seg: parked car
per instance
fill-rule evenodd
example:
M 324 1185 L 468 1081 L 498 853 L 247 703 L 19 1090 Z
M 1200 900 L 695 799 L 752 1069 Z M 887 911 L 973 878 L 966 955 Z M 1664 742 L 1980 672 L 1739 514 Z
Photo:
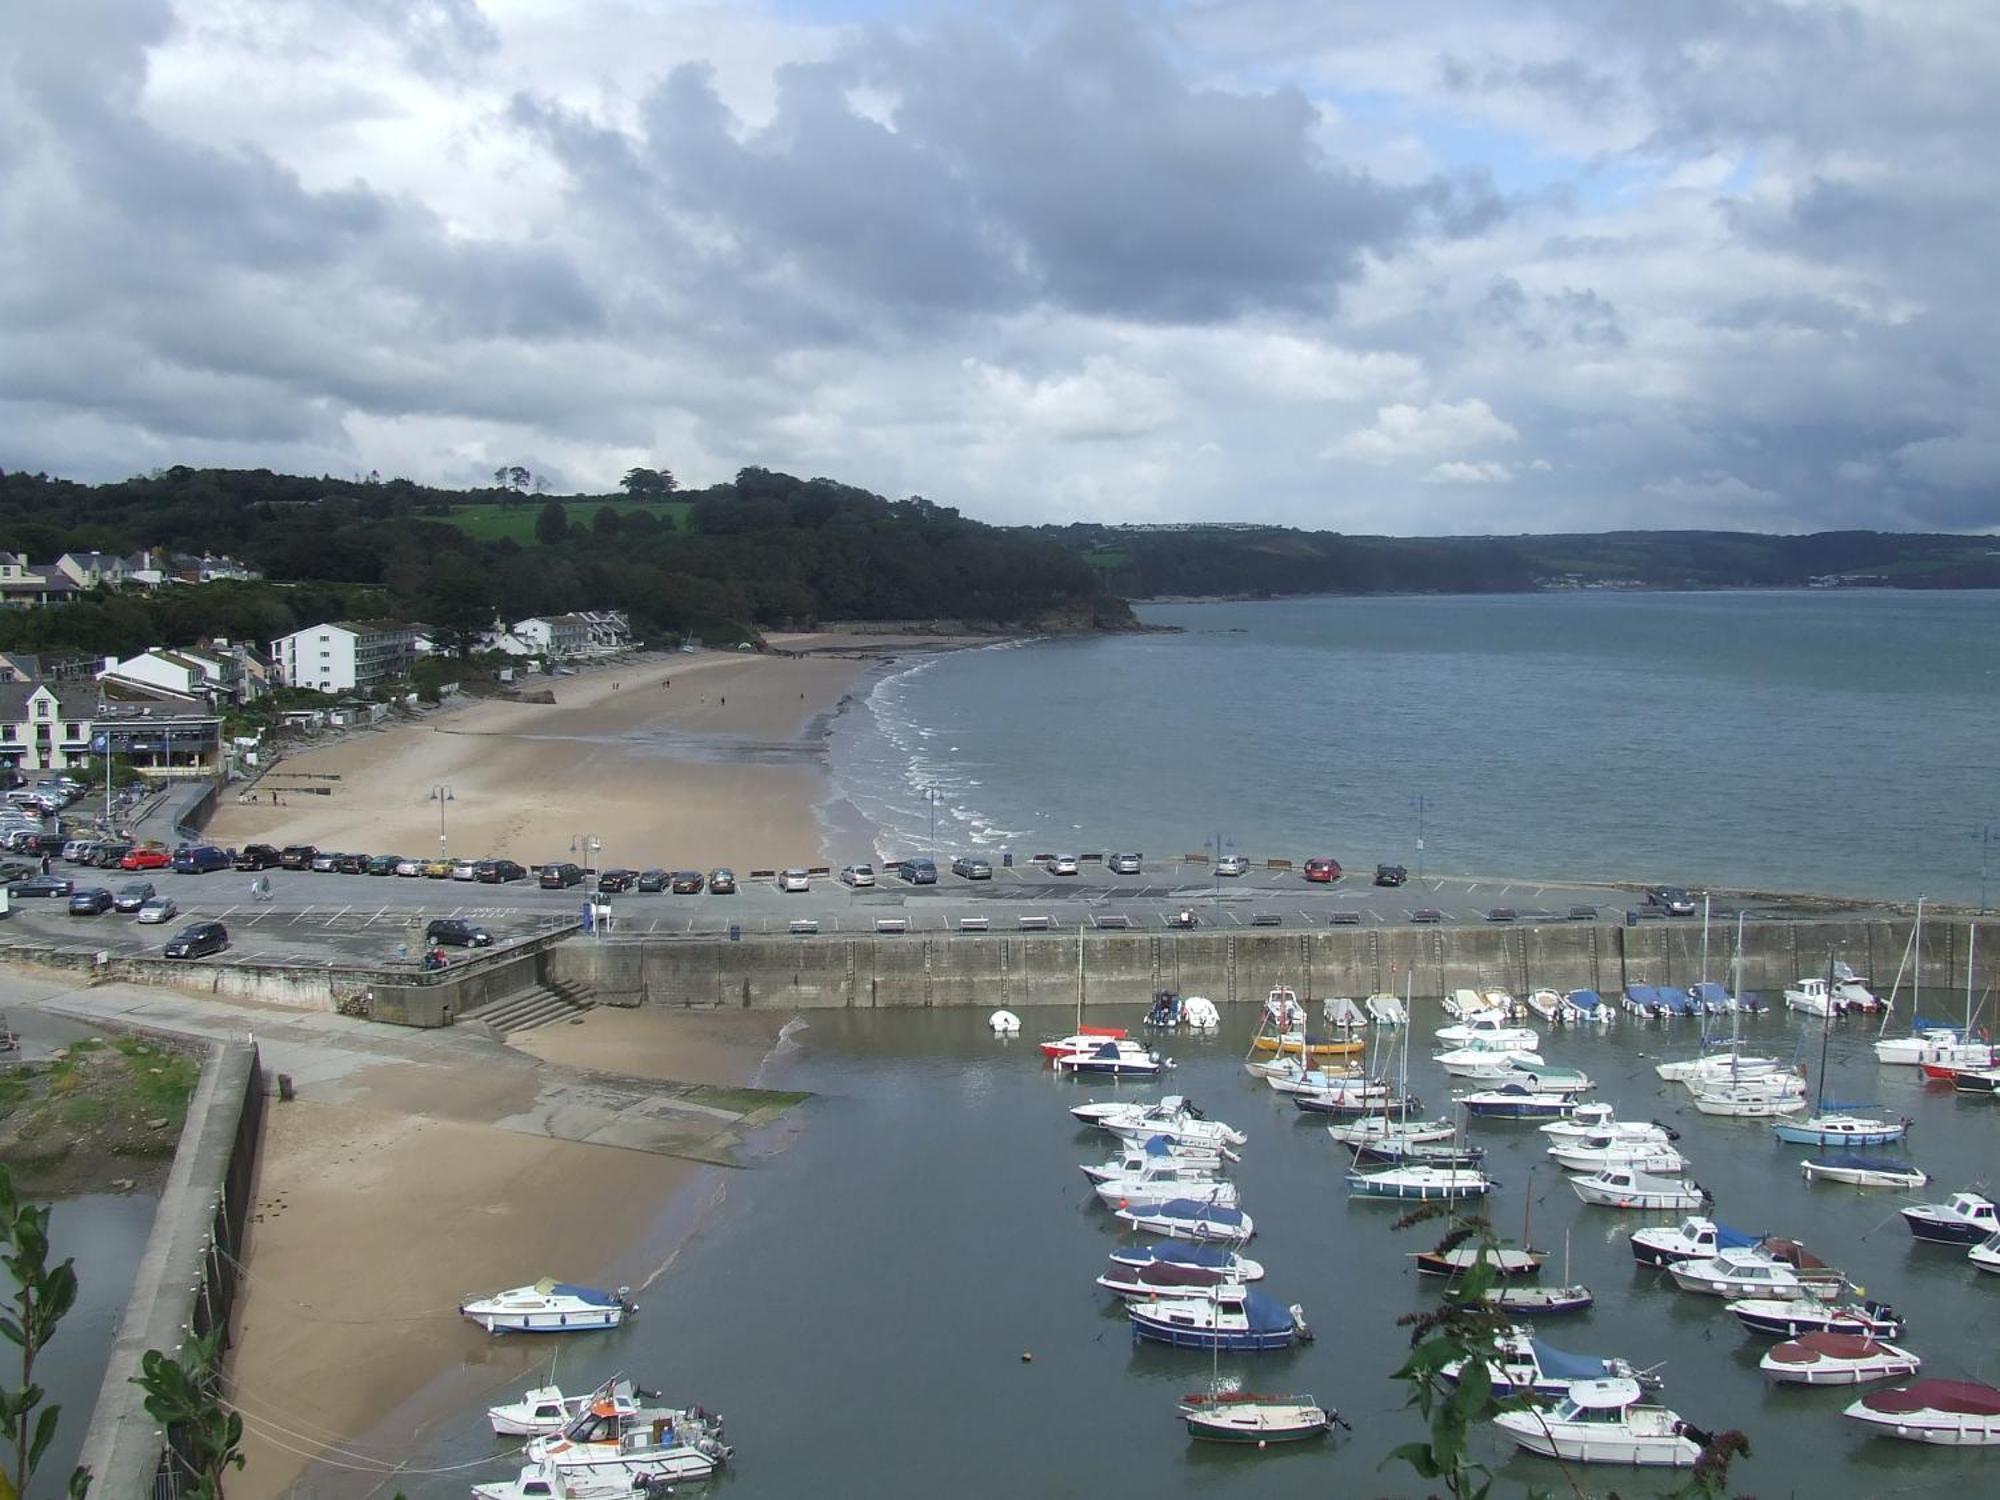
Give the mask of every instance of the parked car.
M 412 857 L 394 857 L 393 875 L 404 878 L 415 878 L 422 874 L 426 862 L 420 858 Z
M 101 843 L 93 851 L 90 863 L 97 868 L 114 869 L 119 867 L 122 860 L 132 849 L 133 845 L 128 842 L 114 841 Z
M 669 871 L 658 868 L 650 868 L 641 872 L 636 883 L 636 890 L 641 893 L 660 893 L 667 890 L 673 878 Z
M 779 890 L 788 893 L 809 892 L 811 883 L 809 873 L 805 868 L 791 867 L 780 871 L 777 880 Z
M 24 838 L 20 846 L 22 851 L 34 855 L 58 855 L 67 840 L 64 834 L 59 830 L 54 832 L 31 833 Z
M 1653 886 L 1646 891 L 1644 898 L 1646 904 L 1660 909 L 1670 916 L 1692 915 L 1696 909 L 1693 899 L 1685 889 L 1673 886 Z
M 480 883 L 502 884 L 525 878 L 527 873 L 524 866 L 510 859 L 489 859 L 480 861 L 474 868 L 474 880 Z
M 708 889 L 711 894 L 735 894 L 737 890 L 737 882 L 733 871 L 725 867 L 719 867 L 709 872 L 708 879 Z
M 59 857 L 68 862 L 77 862 L 83 858 L 88 851 L 91 841 L 80 838 L 73 838 L 64 843 Z
M 7 861 L 0 864 L 0 884 L 10 884 L 15 881 L 26 879 L 40 873 L 37 866 L 18 861 Z
M 231 858 L 224 850 L 208 845 L 190 845 L 177 850 L 172 857 L 171 866 L 176 873 L 191 874 L 206 874 L 228 869 L 231 865 Z
M 1074 855 L 1053 856 L 1048 865 L 1049 873 L 1054 876 L 1073 876 L 1078 874 L 1078 860 Z
M 236 855 L 233 866 L 240 871 L 258 871 L 280 867 L 282 860 L 281 852 L 275 847 L 261 842 L 244 846 Z
M 540 867 L 539 886 L 545 889 L 563 889 L 580 884 L 584 879 L 584 873 L 580 867 L 570 862 L 552 862 Z
M 314 868 L 314 860 L 319 852 L 316 847 L 308 844 L 284 846 L 280 853 L 280 866 L 288 870 L 302 870 Z
M 443 856 L 424 861 L 421 868 L 421 873 L 424 878 L 435 879 L 447 879 L 452 876 L 455 861 Z
M 336 856 L 333 867 L 335 873 L 346 875 L 368 874 L 371 857 L 361 852 L 345 852 Z
M 10 898 L 66 898 L 72 893 L 73 883 L 66 878 L 50 875 L 35 875 L 9 884 L 7 888 Z
M 229 945 L 228 933 L 222 923 L 215 921 L 204 921 L 190 924 L 165 945 L 164 955 L 171 958 L 193 959 L 224 951 Z
M 1339 880 L 1343 872 L 1338 861 L 1330 857 L 1314 857 L 1307 860 L 1304 866 L 1304 877 L 1308 882 L 1321 883 L 1329 883 Z
M 365 873 L 371 876 L 392 876 L 398 873 L 400 866 L 406 863 L 412 864 L 412 873 L 415 874 L 415 862 L 406 861 L 400 856 L 393 854 L 382 854 L 367 859 L 365 866 Z
M 1408 878 L 1408 873 L 1405 867 L 1399 864 L 1377 864 L 1372 881 L 1374 885 L 1380 887 L 1399 887 L 1405 884 Z
M 120 868 L 129 871 L 164 869 L 172 866 L 172 856 L 165 848 L 157 846 L 141 846 L 128 852 L 120 861 Z
M 471 881 L 475 879 L 475 873 L 479 862 L 468 858 L 457 858 L 449 861 L 449 878 L 456 881 Z
M 1216 873 L 1220 876 L 1240 877 L 1248 874 L 1249 862 L 1246 856 L 1232 854 L 1220 856 L 1216 862 Z
M 898 873 L 905 882 L 913 884 L 934 884 L 937 880 L 937 871 L 934 861 L 928 857 L 920 856 L 903 860 L 900 864 Z
M 672 894 L 698 894 L 702 892 L 705 882 L 703 874 L 696 870 L 683 870 L 675 873 L 672 878 L 670 886 Z
M 961 855 L 953 859 L 950 868 L 954 874 L 968 880 L 988 880 L 992 878 L 992 866 L 987 860 L 975 856 Z
M 123 913 L 135 913 L 157 894 L 156 887 L 150 882 L 133 882 L 120 887 L 114 897 L 114 910 Z
M 113 909 L 115 897 L 109 889 L 101 887 L 88 887 L 73 891 L 69 898 L 68 910 L 71 915 L 100 915 Z
M 637 879 L 638 872 L 621 868 L 603 870 L 598 877 L 596 888 L 600 894 L 619 894 L 631 891 Z
M 164 923 L 171 920 L 180 913 L 177 904 L 170 896 L 156 895 L 143 903 L 137 911 L 137 921 L 142 924 L 152 925 Z
M 487 929 L 464 919 L 456 918 L 440 918 L 431 921 L 425 928 L 425 936 L 428 943 L 468 947 L 488 947 L 493 945 L 493 936 Z
M 317 850 L 311 858 L 308 867 L 312 872 L 325 873 L 335 872 L 339 863 L 345 857 L 340 851 L 326 850 Z
M 843 868 L 838 877 L 841 882 L 853 888 L 872 888 L 876 882 L 874 872 L 871 865 L 863 863 L 850 865 Z
M 1106 868 L 1112 873 L 1123 875 L 1135 875 L 1142 872 L 1142 863 L 1140 855 L 1133 853 L 1113 853 L 1107 855 L 1105 861 Z

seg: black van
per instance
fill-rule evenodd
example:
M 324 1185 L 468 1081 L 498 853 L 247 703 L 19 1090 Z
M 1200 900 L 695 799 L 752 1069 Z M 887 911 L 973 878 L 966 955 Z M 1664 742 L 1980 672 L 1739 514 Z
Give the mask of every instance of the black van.
M 934 861 L 928 857 L 917 857 L 901 861 L 899 873 L 903 881 L 914 884 L 936 884 L 938 877 Z

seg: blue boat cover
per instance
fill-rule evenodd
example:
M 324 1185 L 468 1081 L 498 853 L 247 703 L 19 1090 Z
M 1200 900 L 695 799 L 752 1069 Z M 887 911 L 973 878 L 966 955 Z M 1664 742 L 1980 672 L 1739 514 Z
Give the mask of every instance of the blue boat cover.
M 1820 1113 L 1841 1112 L 1850 1112 L 1860 1110 L 1879 1108 L 1879 1104 L 1871 1102 L 1844 1102 L 1828 1100 L 1821 1105 Z
M 1245 1293 L 1243 1304 L 1249 1329 L 1257 1333 L 1274 1333 L 1290 1328 L 1293 1323 L 1288 1308 L 1263 1291 L 1250 1287 Z
M 1567 1001 L 1578 1009 L 1589 1011 L 1596 1009 L 1603 1001 L 1595 991 L 1587 989 L 1580 989 L 1569 992 Z
M 1754 1236 L 1718 1223 L 1716 1227 L 1716 1240 L 1718 1248 L 1748 1248 L 1761 1243 L 1767 1237 L 1762 1235 Z
M 556 1283 L 552 1289 L 554 1294 L 573 1297 L 591 1306 L 608 1307 L 619 1305 L 617 1296 L 612 1292 L 570 1284 Z
M 1639 1004 L 1650 1005 L 1660 1002 L 1657 990 L 1652 985 L 1635 984 L 1627 986 L 1625 991 L 1627 998 Z
M 1157 1242 L 1146 1248 L 1153 1262 L 1178 1264 L 1220 1270 L 1230 1262 L 1234 1253 L 1227 1248 L 1187 1242 Z
M 1148 1138 L 1144 1146 L 1145 1154 L 1151 1157 L 1165 1158 L 1172 1155 L 1173 1143 L 1169 1137 L 1163 1134 L 1157 1134 Z
M 1728 990 L 1719 983 L 1711 981 L 1702 981 L 1692 986 L 1692 994 L 1696 1000 L 1709 1004 L 1726 1006 L 1729 1001 Z
M 1661 986 L 1658 991 L 1659 998 L 1667 1007 L 1670 1012 L 1677 1015 L 1693 1014 L 1695 1009 L 1694 1002 L 1686 990 L 1677 987 Z
M 1939 1023 L 1920 1017 L 1913 1019 L 1912 1027 L 1914 1032 L 1922 1032 L 1940 1030 L 1948 1030 L 1956 1034 L 1960 1028 L 1949 1023 Z
M 1487 1091 L 1490 1095 L 1495 1095 L 1505 1097 L 1533 1097 L 1536 1092 L 1519 1083 L 1506 1083 L 1496 1089 Z
M 1531 1338 L 1530 1343 L 1536 1362 L 1543 1375 L 1554 1379 L 1575 1381 L 1609 1378 L 1612 1373 L 1604 1360 L 1593 1357 L 1572 1354 L 1555 1349 L 1537 1338 Z
M 1838 1153 L 1820 1159 L 1822 1165 L 1862 1170 L 1904 1173 L 1914 1170 L 1909 1162 L 1898 1159 L 1854 1153 Z
M 1141 1212 L 1140 1217 L 1156 1217 L 1174 1219 L 1204 1220 L 1227 1225 L 1237 1225 L 1243 1222 L 1244 1216 L 1240 1210 L 1189 1198 L 1168 1200 L 1149 1213 Z
M 1120 1054 L 1120 1050 L 1115 1040 L 1101 1044 L 1091 1055 L 1095 1060 L 1116 1059 Z

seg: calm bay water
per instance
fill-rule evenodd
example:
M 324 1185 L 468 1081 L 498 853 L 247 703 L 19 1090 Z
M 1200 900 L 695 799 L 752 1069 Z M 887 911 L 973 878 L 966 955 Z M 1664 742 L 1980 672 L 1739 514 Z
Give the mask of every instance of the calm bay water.
M 1250 1134 L 1237 1177 L 1274 1296 L 1303 1304 L 1318 1341 L 1296 1352 L 1222 1360 L 1258 1388 L 1308 1390 L 1338 1407 L 1357 1429 L 1326 1444 L 1259 1453 L 1190 1443 L 1175 1417 L 1176 1398 L 1208 1380 L 1207 1355 L 1134 1346 L 1115 1302 L 1090 1284 L 1120 1236 L 1075 1167 L 1109 1154 L 1109 1137 L 1076 1128 L 1067 1105 L 1112 1090 L 1056 1080 L 1025 1041 L 995 1042 L 974 1012 L 816 1013 L 765 1081 L 814 1091 L 795 1142 L 759 1169 L 725 1174 L 726 1207 L 695 1236 L 625 1330 L 564 1341 L 560 1367 L 572 1383 L 621 1370 L 727 1413 L 740 1462 L 710 1488 L 717 1495 L 1414 1495 L 1426 1487 L 1380 1459 L 1419 1432 L 1390 1376 L 1406 1345 L 1397 1316 L 1434 1305 L 1436 1289 L 1406 1267 L 1435 1231 L 1394 1232 L 1395 1206 L 1349 1202 L 1341 1180 L 1347 1153 L 1239 1066 L 1252 1018 L 1233 1015 L 1219 1040 L 1175 1042 L 1175 1085 Z M 1767 1497 L 1942 1493 L 1992 1479 L 1992 1455 L 1872 1440 L 1837 1415 L 1853 1392 L 1767 1388 L 1755 1365 L 1766 1344 L 1742 1333 L 1717 1299 L 1685 1294 L 1632 1262 L 1625 1235 L 1648 1218 L 1582 1206 L 1540 1154 L 1546 1142 L 1530 1124 L 1475 1125 L 1502 1185 L 1489 1210 L 1503 1235 L 1529 1234 L 1599 1294 L 1589 1315 L 1545 1322 L 1542 1334 L 1560 1349 L 1665 1365 L 1665 1400 L 1701 1426 L 1743 1428 L 1755 1447 L 1731 1489 Z M 1895 1214 L 1898 1196 L 1806 1185 L 1797 1171 L 1804 1149 L 1778 1146 L 1760 1124 L 1703 1118 L 1650 1072 L 1661 1051 L 1680 1052 L 1692 1037 L 1629 1024 L 1603 1036 L 1553 1035 L 1548 1058 L 1585 1067 L 1626 1116 L 1670 1122 L 1727 1224 L 1797 1236 L 1910 1319 L 1909 1343 L 1937 1376 L 1999 1380 L 2000 1278 L 1979 1275 L 1954 1251 L 1916 1246 Z M 1832 1091 L 1910 1113 L 1917 1121 L 1909 1154 L 1938 1177 L 1928 1197 L 1990 1181 L 2000 1110 L 1923 1089 L 1913 1070 L 1878 1070 L 1859 1030 L 1832 1038 Z M 1565 1487 L 1558 1469 L 1479 1437 L 1475 1451 L 1501 1469 L 1503 1494 Z M 470 1411 L 414 1467 L 462 1463 L 502 1452 Z M 1760 1046 L 1817 1062 L 1818 1034 L 1781 1015 L 1748 1023 Z M 1673 1481 L 1628 1470 L 1578 1472 L 1584 1494 L 1658 1495 Z M 1421 1031 L 1411 1080 L 1435 1104 L 1448 1093 Z M 463 1473 L 407 1485 L 413 1497 L 462 1494 Z M 1028 1028 L 1065 1026 L 1070 1014 L 1029 1014 Z
M 1142 618 L 1183 634 L 1049 640 L 934 658 L 887 677 L 836 733 L 830 758 L 841 792 L 880 829 L 881 855 L 926 845 L 935 812 L 937 847 L 1026 852 L 1126 848 L 1172 856 L 1220 839 L 1251 858 L 1332 853 L 1352 869 L 1391 859 L 1416 867 L 1421 797 L 1427 868 L 1450 873 L 1606 877 L 1976 902 L 1986 853 L 2000 883 L 2000 851 L 1978 836 L 2000 817 L 2000 594 L 1855 591 L 1321 599 L 1145 607 Z

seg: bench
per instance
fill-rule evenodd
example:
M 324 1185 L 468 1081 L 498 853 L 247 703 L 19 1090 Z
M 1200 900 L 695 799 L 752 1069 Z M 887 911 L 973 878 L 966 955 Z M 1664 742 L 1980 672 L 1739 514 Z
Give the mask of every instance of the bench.
M 787 931 L 795 935 L 813 935 L 818 933 L 820 929 L 818 919 L 802 918 L 790 920 Z

